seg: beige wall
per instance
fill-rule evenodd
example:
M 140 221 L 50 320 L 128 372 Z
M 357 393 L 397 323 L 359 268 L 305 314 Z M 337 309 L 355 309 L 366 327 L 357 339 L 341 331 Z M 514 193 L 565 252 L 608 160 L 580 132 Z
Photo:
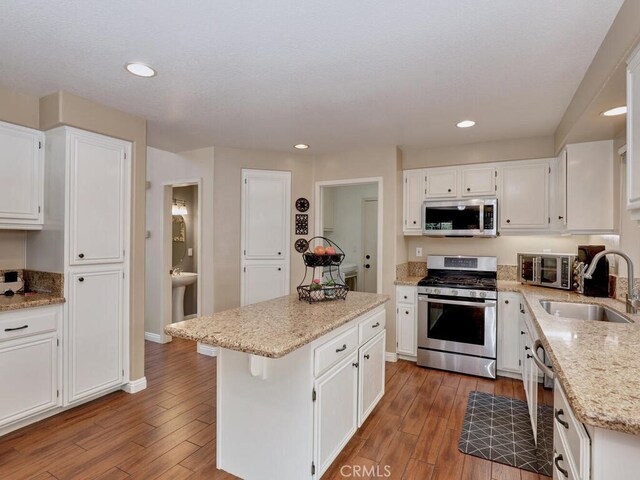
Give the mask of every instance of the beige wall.
M 424 148 L 402 147 L 402 164 L 404 169 L 408 169 L 466 164 L 550 157 L 554 156 L 554 145 L 552 136 L 549 136 L 476 143 L 434 148 Z
M 337 180 L 370 177 L 382 177 L 383 183 L 383 197 L 382 201 L 383 215 L 383 224 L 391 227 L 383 229 L 383 258 L 379 265 L 382 270 L 382 292 L 390 296 L 392 300 L 386 304 L 387 314 L 387 339 L 386 351 L 395 352 L 396 337 L 395 328 L 395 285 L 394 287 L 396 259 L 403 257 L 397 253 L 397 228 L 392 228 L 398 224 L 397 214 L 401 211 L 397 204 L 400 197 L 397 190 L 403 184 L 398 182 L 398 170 L 400 166 L 401 158 L 398 150 L 394 147 L 388 148 L 374 148 L 336 154 L 318 156 L 314 159 L 315 181 Z
M 0 270 L 13 269 L 25 269 L 25 264 L 26 233 L 21 231 L 5 230 L 0 230 Z
M 299 254 L 294 249 L 295 240 L 302 237 L 295 236 L 295 210 L 293 203 L 299 197 L 312 198 L 313 176 L 313 159 L 310 155 L 225 148 L 215 148 L 214 159 L 214 256 L 213 260 L 215 299 L 214 304 L 215 312 L 239 306 L 240 302 L 240 281 L 241 173 L 242 168 L 291 171 L 292 175 L 291 248 L 291 293 L 302 279 L 304 268 Z M 312 207 L 309 212 L 310 234 L 314 223 Z
M 135 380 L 144 376 L 144 312 L 145 228 L 146 134 L 146 120 L 96 103 L 86 99 L 64 92 L 58 92 L 40 99 L 40 130 L 47 130 L 62 125 L 67 125 L 132 142 L 132 191 L 131 226 L 130 317 L 131 321 L 130 340 L 130 379 Z

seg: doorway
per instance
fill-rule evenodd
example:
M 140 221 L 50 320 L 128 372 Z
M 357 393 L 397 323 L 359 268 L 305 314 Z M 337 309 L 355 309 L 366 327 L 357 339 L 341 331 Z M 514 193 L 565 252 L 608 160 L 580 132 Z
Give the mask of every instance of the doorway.
M 382 227 L 382 211 L 380 207 L 382 194 L 382 178 L 377 177 L 359 179 L 316 182 L 316 190 L 315 231 L 334 242 L 344 251 L 345 256 L 340 268 L 340 273 L 350 291 L 381 293 L 382 287 Z

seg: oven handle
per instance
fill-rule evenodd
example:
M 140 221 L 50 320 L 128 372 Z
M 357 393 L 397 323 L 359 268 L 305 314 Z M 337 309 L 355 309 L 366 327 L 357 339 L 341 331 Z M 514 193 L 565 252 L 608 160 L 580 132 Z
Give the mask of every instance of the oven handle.
M 538 339 L 533 342 L 532 348 L 532 358 L 534 362 L 543 373 L 551 378 L 555 378 L 554 372 L 546 365 L 544 363 L 537 354 L 538 349 L 542 348 L 543 352 L 545 350 L 543 346 L 541 341 Z
M 487 308 L 496 306 L 496 301 L 492 300 L 487 300 L 483 302 L 469 302 L 454 300 L 430 299 L 425 296 L 419 296 L 419 301 L 427 302 L 432 303 L 437 303 L 453 305 L 469 306 Z

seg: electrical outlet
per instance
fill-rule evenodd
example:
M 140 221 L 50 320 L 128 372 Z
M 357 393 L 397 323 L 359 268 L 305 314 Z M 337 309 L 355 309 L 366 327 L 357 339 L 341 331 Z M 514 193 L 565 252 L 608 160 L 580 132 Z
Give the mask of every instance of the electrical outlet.
M 187 255 L 190 257 L 194 256 L 193 255 L 193 248 L 188 248 L 187 251 Z
M 416 257 L 422 257 L 422 249 L 421 247 L 417 247 L 416 250 Z

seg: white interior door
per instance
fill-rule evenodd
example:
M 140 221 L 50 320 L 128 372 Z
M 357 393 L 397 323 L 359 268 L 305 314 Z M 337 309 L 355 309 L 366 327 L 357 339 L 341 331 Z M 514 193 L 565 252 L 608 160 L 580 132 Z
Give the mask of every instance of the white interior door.
M 377 277 L 378 261 L 377 257 L 378 245 L 378 200 L 366 199 L 363 202 L 363 257 L 362 261 L 363 269 L 363 286 L 362 291 L 372 293 L 377 293 Z
M 127 156 L 130 147 L 128 143 L 93 134 L 73 133 L 71 137 L 71 153 L 69 177 L 70 191 L 70 264 L 74 265 L 104 263 L 119 263 L 124 261 L 124 253 L 126 222 L 126 184 L 128 177 L 126 172 Z
M 87 271 L 76 271 L 70 275 L 70 294 L 67 345 L 69 354 L 67 399 L 69 404 L 121 384 L 124 378 L 123 365 L 123 270 L 118 268 Z

